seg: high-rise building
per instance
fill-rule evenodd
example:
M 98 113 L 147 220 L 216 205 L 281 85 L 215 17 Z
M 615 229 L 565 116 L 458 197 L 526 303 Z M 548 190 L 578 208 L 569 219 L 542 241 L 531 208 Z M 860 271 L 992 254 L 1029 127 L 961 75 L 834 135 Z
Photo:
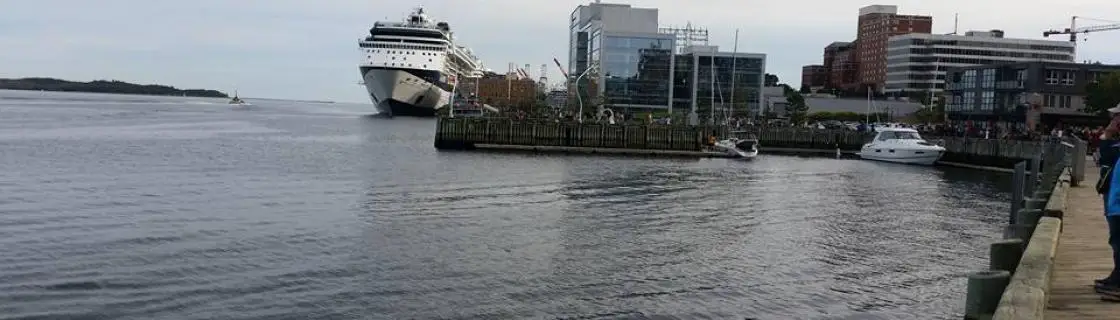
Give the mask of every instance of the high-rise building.
M 570 27 L 569 75 L 578 79 L 575 88 L 577 101 L 590 106 L 592 98 L 599 97 L 598 102 L 613 108 L 640 109 L 671 109 L 672 84 L 671 77 L 676 34 L 658 33 L 657 9 L 632 7 L 626 4 L 612 4 L 596 2 L 586 5 L 580 5 L 571 14 Z
M 875 90 L 880 91 L 885 85 L 887 69 L 886 63 L 888 39 L 892 36 L 914 33 L 931 33 L 932 25 L 932 17 L 917 15 L 898 15 L 898 7 L 894 5 L 870 5 L 859 9 L 857 36 L 855 42 L 855 55 L 858 68 L 858 77 L 860 86 L 868 86 Z
M 1074 44 L 1066 41 L 1005 38 L 1002 30 L 970 31 L 962 35 L 909 34 L 894 36 L 889 39 L 887 50 L 887 75 L 884 92 L 901 95 L 907 92 L 939 93 L 944 90 L 947 70 L 951 68 L 993 64 L 1035 61 L 1062 63 L 1075 61 Z

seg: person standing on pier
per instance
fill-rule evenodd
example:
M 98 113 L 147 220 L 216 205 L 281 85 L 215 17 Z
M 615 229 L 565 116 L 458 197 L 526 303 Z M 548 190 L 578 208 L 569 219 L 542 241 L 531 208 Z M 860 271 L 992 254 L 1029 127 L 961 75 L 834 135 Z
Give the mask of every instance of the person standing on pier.
M 1111 301 L 1120 302 L 1120 203 L 1112 203 L 1120 201 L 1120 194 L 1112 194 L 1113 191 L 1120 193 L 1120 186 L 1113 186 L 1114 177 L 1117 173 L 1113 171 L 1120 157 L 1120 103 L 1116 107 L 1108 109 L 1112 120 L 1100 136 L 1098 165 L 1100 169 L 1100 177 L 1096 187 L 1097 191 L 1102 195 L 1106 221 L 1108 226 L 1109 234 L 1108 242 L 1112 250 L 1114 266 L 1112 271 L 1106 278 L 1095 280 L 1095 290 L 1102 295 L 1102 299 Z

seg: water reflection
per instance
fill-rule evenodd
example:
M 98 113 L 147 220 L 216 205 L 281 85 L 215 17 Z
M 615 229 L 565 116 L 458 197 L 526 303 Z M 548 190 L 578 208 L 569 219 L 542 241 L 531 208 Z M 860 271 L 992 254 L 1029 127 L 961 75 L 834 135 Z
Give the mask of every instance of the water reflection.
M 653 318 L 660 315 L 684 318 L 959 318 L 965 273 L 985 266 L 986 246 L 1005 218 L 1006 195 L 992 184 L 1003 178 L 958 171 L 828 159 L 763 156 L 752 162 L 529 155 L 435 151 L 431 146 L 431 121 L 363 117 L 371 108 L 324 110 L 322 105 L 262 102 L 253 111 L 233 111 L 226 105 L 165 104 L 151 111 L 151 102 L 114 105 L 110 103 L 24 105 L 12 102 L 0 129 L 29 129 L 56 133 L 91 125 L 104 131 L 203 127 L 224 122 L 222 134 L 170 139 L 140 135 L 119 135 L 111 139 L 58 140 L 59 134 L 10 137 L 0 158 L 0 245 L 14 253 L 0 259 L 0 311 L 10 317 L 240 319 L 315 318 Z

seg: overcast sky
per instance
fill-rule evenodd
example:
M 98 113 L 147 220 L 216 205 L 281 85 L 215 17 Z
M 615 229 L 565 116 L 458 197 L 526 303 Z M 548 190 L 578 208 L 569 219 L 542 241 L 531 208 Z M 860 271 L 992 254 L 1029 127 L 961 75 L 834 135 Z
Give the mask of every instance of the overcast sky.
M 551 79 L 561 77 L 551 59 L 567 62 L 568 18 L 575 7 L 588 1 L 560 0 L 315 0 L 0 0 L 0 77 L 43 76 L 85 81 L 104 79 L 231 91 L 238 89 L 243 96 L 369 102 L 359 82 L 357 41 L 379 20 L 399 20 L 415 6 L 422 4 L 431 16 L 450 23 L 461 44 L 468 45 L 492 69 L 504 71 L 509 63 L 532 64 L 531 74 L 538 78 L 540 65 L 547 64 Z M 960 14 L 959 30 L 1003 28 L 1009 37 L 1040 38 L 1044 29 L 1067 27 L 1072 14 L 1120 21 L 1120 0 L 1074 0 L 1057 2 L 1034 0 L 912 0 L 874 2 L 847 0 L 764 1 L 760 0 L 636 0 L 628 2 L 606 1 L 660 9 L 660 25 L 683 25 L 688 22 L 710 29 L 713 43 L 730 51 L 736 28 L 740 29 L 740 51 L 768 53 L 767 71 L 797 87 L 801 65 L 820 63 L 822 47 L 832 41 L 846 41 L 854 38 L 858 8 L 870 4 L 896 4 L 902 14 L 934 15 L 934 33 L 952 32 L 954 12 Z M 1091 34 L 1079 46 L 1078 58 L 1120 64 L 1120 30 Z M 1087 20 L 1085 24 L 1107 24 Z

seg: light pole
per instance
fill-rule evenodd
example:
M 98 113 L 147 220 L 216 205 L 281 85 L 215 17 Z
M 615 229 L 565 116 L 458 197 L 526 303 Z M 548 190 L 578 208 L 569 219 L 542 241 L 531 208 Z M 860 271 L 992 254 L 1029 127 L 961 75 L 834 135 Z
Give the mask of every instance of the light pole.
M 583 108 L 582 97 L 579 91 L 579 83 L 581 79 L 592 71 L 598 68 L 598 64 L 593 63 L 582 73 L 575 79 L 575 85 L 577 100 L 579 106 L 578 115 L 578 122 L 582 124 Z

